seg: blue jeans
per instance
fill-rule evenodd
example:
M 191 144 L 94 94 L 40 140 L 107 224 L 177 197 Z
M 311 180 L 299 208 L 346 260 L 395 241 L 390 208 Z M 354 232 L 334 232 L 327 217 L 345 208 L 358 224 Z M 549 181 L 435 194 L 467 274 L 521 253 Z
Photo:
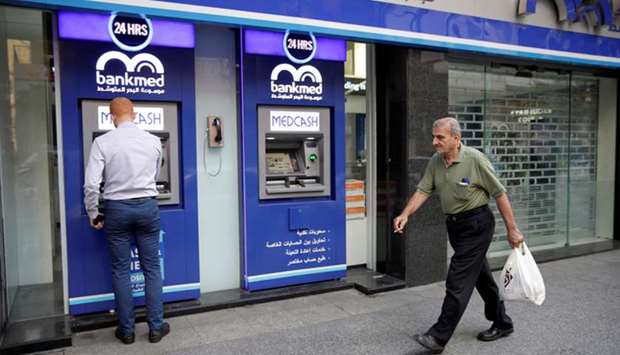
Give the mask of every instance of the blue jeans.
M 104 213 L 105 217 L 104 226 L 110 251 L 113 289 L 115 294 L 116 312 L 121 332 L 125 335 L 133 334 L 135 320 L 133 298 L 130 279 L 130 263 L 131 243 L 134 239 L 138 249 L 140 268 L 144 275 L 145 281 L 145 300 L 147 312 L 147 321 L 150 330 L 160 330 L 163 320 L 162 277 L 160 268 L 159 251 L 160 217 L 157 202 L 153 197 L 127 200 L 106 200 L 104 206 Z

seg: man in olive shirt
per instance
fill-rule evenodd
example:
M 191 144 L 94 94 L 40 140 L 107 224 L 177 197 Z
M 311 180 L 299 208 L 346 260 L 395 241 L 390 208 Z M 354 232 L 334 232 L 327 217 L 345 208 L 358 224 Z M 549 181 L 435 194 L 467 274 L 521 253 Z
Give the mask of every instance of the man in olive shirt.
M 491 328 L 478 334 L 478 339 L 482 341 L 491 341 L 508 335 L 513 332 L 512 320 L 506 314 L 503 302 L 500 299 L 498 289 L 488 265 L 486 254 L 494 233 L 495 221 L 488 204 L 490 197 L 494 198 L 505 223 L 508 234 L 508 242 L 514 249 L 523 241 L 523 237 L 516 225 L 506 190 L 499 181 L 489 160 L 478 150 L 464 146 L 461 142 L 460 126 L 457 120 L 449 117 L 437 120 L 433 125 L 433 144 L 437 152 L 431 159 L 426 168 L 425 174 L 401 214 L 394 219 L 394 228 L 396 233 L 402 233 L 410 215 L 420 207 L 434 191 L 438 191 L 443 211 L 446 215 L 446 222 L 450 244 L 455 252 L 451 259 L 446 282 L 446 294 L 438 321 L 424 334 L 416 335 L 415 340 L 435 354 L 440 353 L 449 340 L 466 308 L 475 286 L 484 301 L 486 318 L 493 322 Z

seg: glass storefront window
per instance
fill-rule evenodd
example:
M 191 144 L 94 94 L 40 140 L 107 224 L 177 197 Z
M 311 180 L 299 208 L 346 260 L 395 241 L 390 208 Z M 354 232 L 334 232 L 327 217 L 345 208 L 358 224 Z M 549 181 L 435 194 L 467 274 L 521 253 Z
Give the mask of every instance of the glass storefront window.
M 598 97 L 599 90 L 598 79 L 591 77 L 573 75 L 571 82 L 571 93 L 570 108 L 571 112 L 570 135 L 568 147 L 569 159 L 568 173 L 569 181 L 569 203 L 571 207 L 568 218 L 569 243 L 573 244 L 593 239 L 595 233 L 594 229 L 596 209 L 596 175 L 598 136 L 597 132 L 598 120 L 598 108 L 599 104 Z
M 460 121 L 463 131 L 463 142 L 484 152 L 492 160 L 501 181 L 506 187 L 513 206 L 515 217 L 530 246 L 537 248 L 551 248 L 612 238 L 613 224 L 613 207 L 614 167 L 608 168 L 609 163 L 615 164 L 615 135 L 608 132 L 615 132 L 616 80 L 595 78 L 591 75 L 508 66 L 451 63 L 449 73 L 449 113 Z M 495 239 L 490 248 L 490 252 L 505 252 L 510 249 L 506 241 L 506 232 L 497 208 L 492 204 L 497 220 Z M 602 80 L 607 89 L 601 89 Z M 605 98 L 598 97 L 605 92 Z
M 58 211 L 58 192 L 54 105 L 54 87 L 52 61 L 51 13 L 37 10 L 0 6 L 0 85 L 2 86 L 0 104 L 0 180 L 2 196 L 3 232 L 6 279 L 6 297 L 9 322 L 55 315 L 64 313 L 60 240 L 60 223 Z
M 514 68 L 487 68 L 485 79 L 485 89 L 484 150 L 493 162 L 499 177 L 508 190 L 519 226 L 531 247 L 542 246 L 562 246 L 566 242 L 567 184 L 569 121 L 569 75 L 563 74 L 525 71 Z M 503 223 L 498 223 L 496 237 L 499 237 L 499 243 L 494 243 L 491 250 L 501 250 L 506 248 L 505 237 L 506 233 Z M 499 221 L 502 221 L 499 212 L 495 209 Z
M 571 132 L 570 139 L 568 240 L 570 245 L 613 239 L 615 170 L 617 162 L 616 151 L 616 133 L 617 79 L 595 77 L 587 74 L 573 74 L 571 82 Z

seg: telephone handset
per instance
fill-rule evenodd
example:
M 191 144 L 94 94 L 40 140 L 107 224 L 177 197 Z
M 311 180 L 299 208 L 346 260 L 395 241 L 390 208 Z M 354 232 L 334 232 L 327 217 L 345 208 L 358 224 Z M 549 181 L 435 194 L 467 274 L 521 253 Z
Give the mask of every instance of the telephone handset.
M 214 116 L 208 116 L 208 125 L 209 147 L 223 147 L 223 139 L 222 122 L 221 118 Z
M 222 139 L 221 130 L 221 123 L 219 118 L 215 118 L 212 123 L 212 126 L 215 127 L 216 131 L 216 136 L 215 134 L 214 141 L 217 143 L 221 143 Z

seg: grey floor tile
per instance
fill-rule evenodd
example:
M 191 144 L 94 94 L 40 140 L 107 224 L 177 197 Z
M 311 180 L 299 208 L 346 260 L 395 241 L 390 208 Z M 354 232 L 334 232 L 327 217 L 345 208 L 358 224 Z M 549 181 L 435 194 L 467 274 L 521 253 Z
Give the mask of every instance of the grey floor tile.
M 223 323 L 208 324 L 194 327 L 195 331 L 197 332 L 204 343 L 209 343 L 237 339 L 269 332 L 271 328 L 260 323 L 256 319 L 250 320 L 242 318 L 239 318 Z
M 210 312 L 169 319 L 173 332 L 159 344 L 149 344 L 146 338 L 147 328 L 143 322 L 136 327 L 137 343 L 126 347 L 113 337 L 113 327 L 74 335 L 74 346 L 60 351 L 66 354 L 215 354 L 219 355 L 242 354 L 427 354 L 412 338 L 413 334 L 425 331 L 437 320 L 445 291 L 442 282 L 426 286 L 410 288 L 379 294 L 370 297 L 352 289 L 313 296 Z M 509 337 L 490 343 L 479 342 L 476 338 L 477 333 L 489 327 L 491 323 L 484 317 L 484 305 L 478 294 L 474 293 L 467 309 L 444 353 L 450 355 L 523 355 L 562 355 L 573 354 L 620 355 L 620 278 L 620 251 L 605 253 L 547 263 L 540 265 L 547 287 L 547 299 L 542 306 L 521 302 L 506 302 L 507 311 L 515 323 L 515 332 Z
M 231 309 L 227 309 L 209 312 L 199 313 L 185 316 L 186 320 L 195 328 L 203 326 L 220 324 L 221 323 L 227 323 L 233 321 L 241 316 L 241 312 L 240 308 L 233 308 Z
M 328 306 L 317 307 L 313 307 L 297 310 L 299 311 L 294 312 L 295 316 L 299 318 L 303 325 L 310 325 L 340 319 L 344 319 L 351 315 L 340 308 L 334 305 L 326 305 Z

